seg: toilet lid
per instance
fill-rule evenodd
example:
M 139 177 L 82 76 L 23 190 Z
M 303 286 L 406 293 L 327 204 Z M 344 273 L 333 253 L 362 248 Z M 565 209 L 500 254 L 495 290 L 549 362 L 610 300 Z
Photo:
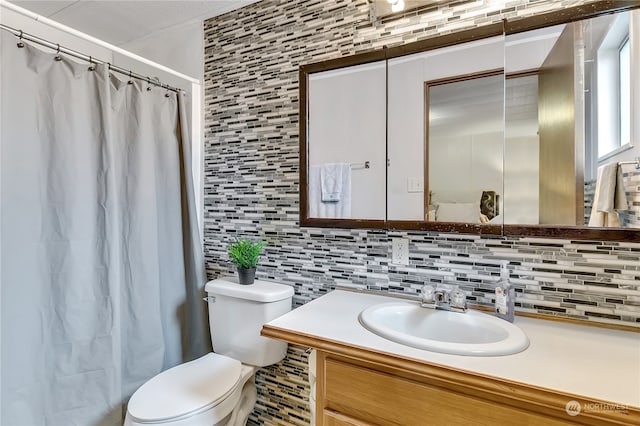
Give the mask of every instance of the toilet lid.
M 148 381 L 137 390 L 131 398 L 128 405 L 129 415 L 140 421 L 160 421 L 182 416 L 207 407 L 216 405 L 231 393 L 240 381 L 241 365 L 240 361 L 218 354 L 210 353 L 193 361 L 176 366 L 159 374 Z

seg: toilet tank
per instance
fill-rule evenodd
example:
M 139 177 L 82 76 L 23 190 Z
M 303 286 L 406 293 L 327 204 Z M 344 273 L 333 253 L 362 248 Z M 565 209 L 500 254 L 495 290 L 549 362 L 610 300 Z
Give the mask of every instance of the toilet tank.
M 258 280 L 251 285 L 239 285 L 236 277 L 227 277 L 207 282 L 205 289 L 209 297 L 209 322 L 213 348 L 214 352 L 236 359 L 245 364 L 261 367 L 277 363 L 285 357 L 287 349 L 287 343 L 260 336 L 260 332 L 263 324 L 282 315 L 291 310 L 293 291 L 291 286 Z

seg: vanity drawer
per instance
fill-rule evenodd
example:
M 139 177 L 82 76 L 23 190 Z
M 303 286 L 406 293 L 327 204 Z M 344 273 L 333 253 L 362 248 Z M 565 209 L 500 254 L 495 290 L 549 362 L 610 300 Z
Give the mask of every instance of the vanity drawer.
M 504 425 L 509 424 L 530 425 L 568 425 L 573 423 L 538 414 L 453 392 L 424 383 L 355 365 L 325 357 L 324 370 L 319 376 L 324 376 L 323 382 L 324 414 L 329 410 L 375 425 L 470 425 Z M 359 425 L 367 423 L 351 423 L 340 418 L 336 419 L 335 413 L 329 413 L 329 418 L 322 421 L 322 426 Z
M 323 426 L 375 426 L 368 423 L 358 420 L 340 413 L 335 412 L 330 410 L 323 410 Z

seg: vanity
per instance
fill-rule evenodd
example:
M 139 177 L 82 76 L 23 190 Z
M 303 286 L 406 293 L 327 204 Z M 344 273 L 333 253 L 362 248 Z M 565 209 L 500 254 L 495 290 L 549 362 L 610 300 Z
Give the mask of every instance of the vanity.
M 510 260 L 498 252 L 514 238 L 542 237 L 552 239 L 627 242 L 640 242 L 638 202 L 607 210 L 599 206 L 599 168 L 607 166 L 616 172 L 621 195 L 638 198 L 640 174 L 640 79 L 640 6 L 637 1 L 604 0 L 531 17 L 509 19 L 456 32 L 301 66 L 299 71 L 300 125 L 300 227 L 314 227 L 464 234 L 495 241 L 496 254 L 471 253 L 493 272 L 467 277 L 469 271 L 455 266 L 467 253 L 459 253 L 455 244 L 441 252 L 423 254 L 412 263 L 402 251 L 403 238 L 391 238 L 391 271 L 404 276 L 403 266 L 425 261 L 426 270 L 400 284 L 415 287 L 431 271 L 430 282 L 459 285 L 467 293 L 494 289 L 499 261 Z M 263 326 L 262 335 L 317 350 L 316 425 L 486 425 L 640 424 L 640 335 L 636 326 L 590 326 L 575 320 L 548 320 L 534 314 L 517 316 L 509 347 L 482 347 L 488 334 L 502 332 L 478 312 L 450 313 L 426 345 L 415 341 L 417 318 L 423 318 L 420 303 L 371 293 L 335 290 Z M 589 272 L 543 268 L 545 262 L 573 262 L 554 252 L 541 254 L 528 247 L 537 271 L 518 283 L 521 289 L 544 273 L 562 277 L 558 286 L 552 279 L 541 297 L 557 300 L 574 291 L 574 276 L 597 277 L 581 279 L 589 298 L 603 293 L 589 285 L 636 290 L 637 285 L 616 269 Z M 474 329 L 465 322 L 475 316 L 487 326 Z M 621 221 L 604 222 L 603 212 Z M 490 306 L 491 299 L 469 301 Z M 637 261 L 620 257 L 620 265 Z M 476 352 L 468 347 L 479 338 Z M 394 315 L 408 315 L 400 323 Z M 447 345 L 431 344 L 441 338 Z
M 494 425 L 507 424 L 557 425 L 566 424 L 640 424 L 640 336 L 636 331 L 587 326 L 575 323 L 517 316 L 514 323 L 529 339 L 529 346 L 523 351 L 509 355 L 489 356 L 459 355 L 419 349 L 384 338 L 370 331 L 361 324 L 359 316 L 366 309 L 383 304 L 396 303 L 416 304 L 420 303 L 376 294 L 343 290 L 335 290 L 264 325 L 261 335 L 316 349 L 317 353 L 316 384 L 316 425 L 407 425 L 438 424 L 457 425 L 480 424 Z M 452 314 L 469 315 L 472 311 Z

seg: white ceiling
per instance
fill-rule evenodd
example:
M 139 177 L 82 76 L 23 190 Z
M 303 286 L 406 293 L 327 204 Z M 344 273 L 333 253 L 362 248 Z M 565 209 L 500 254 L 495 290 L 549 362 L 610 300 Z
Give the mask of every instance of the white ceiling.
M 119 46 L 175 26 L 220 15 L 255 2 L 259 0 L 210 0 L 206 1 L 190 0 L 131 0 L 127 1 L 109 0 L 76 0 L 68 1 L 50 0 L 46 1 L 16 0 L 9 0 L 14 4 L 113 44 Z

